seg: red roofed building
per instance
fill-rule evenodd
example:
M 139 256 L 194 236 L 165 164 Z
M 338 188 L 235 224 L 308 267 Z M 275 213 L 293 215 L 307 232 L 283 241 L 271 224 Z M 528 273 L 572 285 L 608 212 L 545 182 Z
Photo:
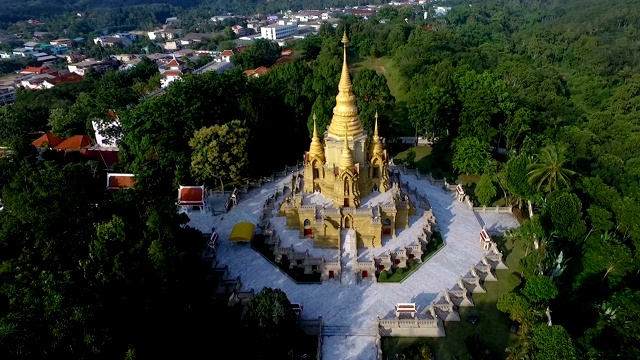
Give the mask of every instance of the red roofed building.
M 102 166 L 100 167 L 106 169 L 112 169 L 113 165 L 117 163 L 119 159 L 119 152 L 117 148 L 109 149 L 111 148 L 106 148 L 96 147 L 92 146 L 92 147 L 85 149 L 80 150 L 80 152 L 86 159 L 95 161 Z
M 293 50 L 291 49 L 284 49 L 286 50 L 282 50 L 281 55 L 282 56 L 291 56 L 293 54 Z
M 199 210 L 205 207 L 205 190 L 204 186 L 179 186 L 178 193 L 178 205 L 184 210 L 195 209 Z
M 269 69 L 263 66 L 261 66 L 257 68 L 252 70 L 245 70 L 243 73 L 244 75 L 249 76 L 258 77 L 267 73 Z
M 181 79 L 181 76 L 185 73 L 185 69 L 184 69 L 181 61 L 177 60 L 174 55 L 174 57 L 166 66 L 166 70 L 162 74 L 164 78 L 161 81 L 161 87 L 164 88 L 168 86 L 172 82 Z
M 49 148 L 53 148 L 55 147 L 64 141 L 62 138 L 58 137 L 53 134 L 49 132 L 47 132 L 37 139 L 32 142 L 32 145 L 37 148 L 42 148 L 46 147 Z
M 70 74 L 61 75 L 56 77 L 52 79 L 48 79 L 43 81 L 43 86 L 48 89 L 62 83 L 74 83 L 79 82 L 83 80 L 83 78 L 81 75 L 74 73 L 68 73 Z
M 61 151 L 76 150 L 80 150 L 86 148 L 90 146 L 92 142 L 90 138 L 86 135 L 75 135 L 66 139 L 53 148 L 54 150 Z
M 41 74 L 48 73 L 52 70 L 46 67 L 41 67 L 29 66 L 20 71 L 20 74 L 26 75 L 29 74 Z
M 230 62 L 230 58 L 234 55 L 235 55 L 233 51 L 231 50 L 223 50 L 220 55 L 222 63 L 223 62 Z
M 107 190 L 114 192 L 119 190 L 126 189 L 130 189 L 134 187 L 136 182 L 135 181 L 135 175 L 127 173 L 107 173 Z
M 293 60 L 293 57 L 290 55 L 285 55 L 283 56 L 282 56 L 276 60 L 273 66 L 281 65 L 289 62 Z

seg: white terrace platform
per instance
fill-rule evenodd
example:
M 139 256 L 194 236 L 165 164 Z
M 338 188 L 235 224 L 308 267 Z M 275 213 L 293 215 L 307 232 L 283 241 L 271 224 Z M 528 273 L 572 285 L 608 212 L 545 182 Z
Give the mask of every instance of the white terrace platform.
M 353 285 L 342 285 L 335 281 L 327 281 L 319 285 L 298 285 L 246 244 L 234 244 L 227 241 L 234 225 L 239 221 L 258 222 L 265 200 L 279 188 L 290 182 L 290 176 L 240 195 L 240 203 L 228 213 L 216 216 L 194 212 L 188 214 L 191 221 L 187 224 L 207 233 L 214 226 L 220 235 L 221 243 L 218 253 L 219 263 L 229 265 L 232 277 L 241 276 L 245 289 L 253 288 L 256 292 L 265 287 L 281 288 L 292 302 L 304 303 L 304 318 L 314 319 L 321 316 L 325 326 L 323 345 L 323 358 L 327 360 L 368 360 L 377 358 L 376 337 L 377 316 L 384 318 L 394 318 L 394 304 L 399 303 L 416 303 L 419 312 L 430 304 L 443 289 L 452 287 L 460 275 L 464 274 L 483 257 L 483 252 L 479 244 L 480 220 L 489 227 L 504 228 L 518 226 L 512 214 L 484 214 L 480 217 L 462 203 L 455 201 L 453 192 L 446 192 L 441 187 L 432 185 L 426 180 L 417 180 L 414 175 L 402 175 L 403 181 L 408 181 L 411 187 L 417 187 L 419 193 L 427 197 L 431 205 L 437 221 L 436 229 L 441 232 L 446 246 L 401 284 L 364 282 Z M 295 243 L 307 241 L 294 239 L 296 231 L 283 231 L 284 222 L 273 217 L 272 221 L 283 241 Z M 412 220 L 412 228 L 401 231 L 393 243 L 387 242 L 384 247 L 412 238 L 420 223 Z M 317 250 L 319 255 L 334 255 L 330 250 Z

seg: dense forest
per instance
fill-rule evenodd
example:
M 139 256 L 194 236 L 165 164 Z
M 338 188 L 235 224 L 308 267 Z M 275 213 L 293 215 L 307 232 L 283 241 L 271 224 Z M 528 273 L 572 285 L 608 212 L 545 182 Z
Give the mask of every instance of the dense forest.
M 317 35 L 294 44 L 296 60 L 273 68 L 262 77 L 247 79 L 239 70 L 273 65 L 278 50 L 267 42 L 256 42 L 234 61 L 238 69 L 226 73 L 184 77 L 159 97 L 143 98 L 158 86 L 157 68 L 150 60 L 127 72 L 90 73 L 83 82 L 47 90 L 19 91 L 17 103 L 3 108 L 0 117 L 0 143 L 15 150 L 0 160 L 0 183 L 5 211 L 0 212 L 0 354 L 4 358 L 152 358 L 160 354 L 195 355 L 200 341 L 225 334 L 195 331 L 211 321 L 221 321 L 197 258 L 201 234 L 183 226 L 186 220 L 175 213 L 175 186 L 199 182 L 211 187 L 230 186 L 296 162 L 307 147 L 314 113 L 321 129 L 329 123 L 339 76 L 342 32 L 347 28 L 350 36 L 349 59 L 354 64 L 385 58 L 387 72 L 358 65 L 352 76 L 362 122 L 371 131 L 373 114 L 379 111 L 381 130 L 391 148 L 395 136 L 417 134 L 434 139 L 432 173 L 457 181 L 461 176 L 476 176 L 474 201 L 484 205 L 501 199 L 522 211 L 524 221 L 508 238 L 528 250 L 518 269 L 518 286 L 495 304 L 518 326 L 518 343 L 491 358 L 527 359 L 640 359 L 640 190 L 640 91 L 639 3 L 621 0 L 615 6 L 596 0 L 536 1 L 460 1 L 447 16 L 423 18 L 422 8 L 384 8 L 370 21 L 346 16 L 336 29 L 324 25 Z M 114 109 L 121 118 L 121 170 L 137 174 L 138 183 L 134 191 L 112 195 L 104 192 L 104 173 L 74 154 L 61 158 L 47 151 L 40 159 L 28 144 L 37 132 L 52 130 L 59 135 L 92 134 L 91 120 L 108 121 L 107 109 Z M 547 326 L 546 307 L 553 309 L 553 326 Z

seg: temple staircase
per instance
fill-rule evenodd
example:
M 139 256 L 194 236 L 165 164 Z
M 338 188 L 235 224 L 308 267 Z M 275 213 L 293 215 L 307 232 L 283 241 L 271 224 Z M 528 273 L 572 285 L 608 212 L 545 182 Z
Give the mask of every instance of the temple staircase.
M 376 337 L 377 335 L 377 328 L 370 326 L 366 327 L 351 325 L 323 325 L 322 330 L 322 337 L 337 336 L 353 336 Z
M 340 259 L 341 263 L 341 284 L 348 286 L 357 284 L 357 277 L 353 266 L 357 260 L 357 251 L 356 234 L 353 229 L 347 229 L 341 231 L 341 237 L 344 241 L 341 241 L 342 246 Z

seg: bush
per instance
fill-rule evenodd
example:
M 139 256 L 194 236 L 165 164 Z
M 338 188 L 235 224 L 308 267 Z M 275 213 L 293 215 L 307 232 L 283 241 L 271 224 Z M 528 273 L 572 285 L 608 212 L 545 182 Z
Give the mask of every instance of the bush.
M 422 360 L 423 359 L 431 360 L 433 357 L 432 351 L 431 350 L 427 344 L 424 344 L 421 349 Z
M 414 168 L 416 166 L 415 162 L 416 156 L 416 152 L 412 150 L 410 150 L 405 157 L 404 162 L 405 165 L 410 168 Z
M 379 275 L 378 277 L 378 281 L 386 281 L 388 278 L 388 274 L 387 270 L 382 270 Z

